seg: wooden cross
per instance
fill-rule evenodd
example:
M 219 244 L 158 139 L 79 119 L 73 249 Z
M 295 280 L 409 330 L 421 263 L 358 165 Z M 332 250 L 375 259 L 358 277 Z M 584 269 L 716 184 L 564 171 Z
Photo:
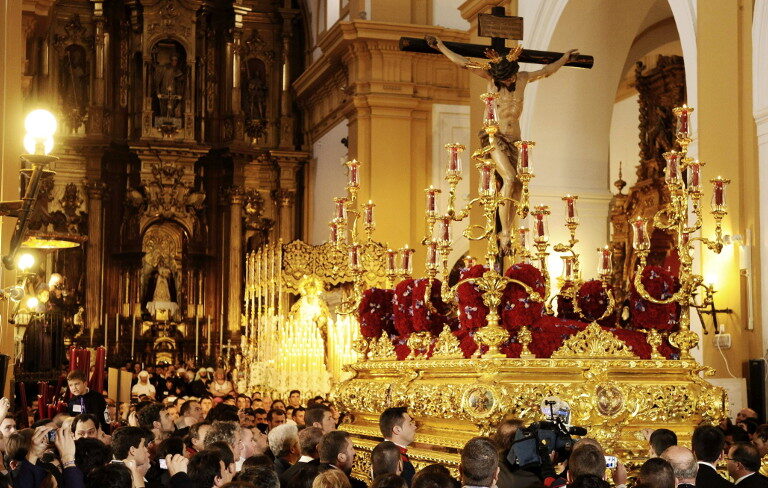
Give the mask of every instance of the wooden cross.
M 485 51 L 490 48 L 495 50 L 501 57 L 505 55 L 511 50 L 505 46 L 506 39 L 523 40 L 523 17 L 506 16 L 504 7 L 494 7 L 490 14 L 479 14 L 478 19 L 478 37 L 491 37 L 491 45 L 485 45 L 451 42 L 444 42 L 445 46 L 453 52 L 466 57 L 485 58 Z M 563 53 L 523 49 L 518 59 L 519 63 L 549 64 L 561 58 Z M 410 52 L 441 54 L 438 50 L 430 47 L 424 39 L 408 37 L 401 37 L 399 43 L 400 50 Z M 565 64 L 565 66 L 591 69 L 593 67 L 594 61 L 593 55 L 580 55 Z

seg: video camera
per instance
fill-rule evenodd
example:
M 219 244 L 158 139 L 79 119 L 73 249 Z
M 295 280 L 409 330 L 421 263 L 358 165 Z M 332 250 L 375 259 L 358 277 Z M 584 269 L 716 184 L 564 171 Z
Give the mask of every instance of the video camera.
M 567 459 L 574 444 L 572 435 L 583 436 L 588 432 L 584 427 L 569 426 L 570 408 L 568 404 L 556 397 L 548 397 L 543 400 L 541 407 L 543 413 L 547 416 L 547 420 L 533 423 L 525 428 L 518 428 L 510 450 L 507 455 L 507 460 L 513 465 L 517 464 L 520 468 L 542 466 L 542 456 L 549 456 L 550 452 L 557 451 L 560 462 Z

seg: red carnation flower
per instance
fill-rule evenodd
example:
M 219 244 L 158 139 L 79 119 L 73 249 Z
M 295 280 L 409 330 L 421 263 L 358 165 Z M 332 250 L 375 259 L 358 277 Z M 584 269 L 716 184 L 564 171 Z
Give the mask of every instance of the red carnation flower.
M 514 331 L 523 326 L 528 326 L 532 324 L 542 316 L 543 302 L 538 302 L 531 299 L 529 294 L 524 287 L 516 283 L 509 283 L 504 291 L 501 302 L 501 318 L 502 324 L 508 331 Z M 543 298 L 546 288 L 544 276 L 538 268 L 526 263 L 519 263 L 510 267 L 505 274 L 508 278 L 516 280 L 529 286 Z
M 394 333 L 393 301 L 394 297 L 394 291 L 389 289 L 372 288 L 364 291 L 363 296 L 358 311 L 361 333 L 365 338 L 374 339 L 381 336 L 382 331 L 386 331 L 388 335 Z
M 679 307 L 678 303 L 656 304 L 642 298 L 632 283 L 630 297 L 630 325 L 635 328 L 644 329 L 653 328 L 662 331 L 669 331 L 676 330 L 679 325 Z M 656 299 L 667 299 L 680 289 L 678 278 L 660 266 L 646 266 L 642 272 L 641 282 L 650 296 Z

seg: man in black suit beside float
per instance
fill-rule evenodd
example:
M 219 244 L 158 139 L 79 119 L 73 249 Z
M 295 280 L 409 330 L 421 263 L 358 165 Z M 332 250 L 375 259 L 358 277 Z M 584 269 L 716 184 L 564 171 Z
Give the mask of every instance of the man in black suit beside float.
M 385 410 L 380 416 L 379 423 L 379 427 L 384 439 L 397 445 L 400 450 L 402 465 L 402 471 L 401 475 L 410 486 L 415 472 L 415 468 L 408 458 L 407 451 L 408 446 L 414 441 L 417 429 L 416 422 L 409 414 L 406 407 L 392 407 Z
M 729 449 L 727 460 L 727 467 L 729 474 L 735 481 L 736 488 L 768 488 L 768 478 L 760 474 L 761 460 L 757 449 L 753 444 L 746 442 L 738 442 Z
M 318 447 L 320 466 L 327 469 L 337 469 L 342 471 L 348 478 L 352 488 L 367 488 L 366 482 L 350 476 L 354 465 L 355 451 L 354 446 L 348 432 L 335 430 L 322 436 L 322 438 Z
M 733 488 L 734 484 L 730 482 L 718 474 L 715 465 L 722 455 L 725 442 L 725 438 L 722 430 L 714 426 L 708 425 L 697 427 L 692 436 L 692 447 L 698 461 L 698 469 L 695 486 L 699 487 L 710 488 Z

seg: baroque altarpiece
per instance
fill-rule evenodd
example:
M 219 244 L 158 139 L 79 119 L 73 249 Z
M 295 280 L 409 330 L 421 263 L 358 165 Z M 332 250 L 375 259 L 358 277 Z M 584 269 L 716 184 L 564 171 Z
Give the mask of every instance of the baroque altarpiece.
M 39 2 L 23 14 L 25 39 L 24 93 L 26 109 L 47 108 L 59 119 L 54 180 L 42 189 L 31 228 L 33 233 L 66 232 L 82 237 L 81 247 L 46 253 L 36 280 L 42 283 L 54 271 L 63 278 L 36 312 L 61 316 L 67 341 L 84 346 L 106 344 L 112 357 L 149 361 L 221 357 L 228 341 L 236 344 L 241 328 L 243 256 L 271 239 L 293 240 L 301 229 L 304 165 L 308 159 L 298 130 L 299 122 L 290 88 L 292 80 L 304 67 L 306 17 L 295 0 L 137 0 L 87 1 L 61 0 L 50 3 Z M 24 362 L 30 370 L 48 369 L 30 357 Z M 16 320 L 22 334 L 25 320 Z

